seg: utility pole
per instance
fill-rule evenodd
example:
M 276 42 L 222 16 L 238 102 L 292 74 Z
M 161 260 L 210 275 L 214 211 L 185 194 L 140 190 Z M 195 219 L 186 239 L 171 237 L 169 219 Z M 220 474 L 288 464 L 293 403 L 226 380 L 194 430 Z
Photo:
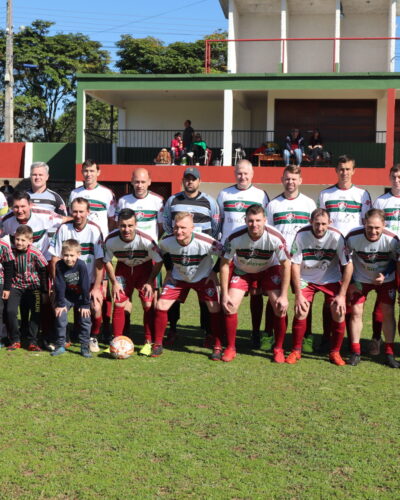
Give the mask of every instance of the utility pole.
M 5 96 L 4 119 L 4 142 L 14 142 L 14 102 L 13 91 L 14 87 L 13 64 L 13 37 L 12 14 L 12 0 L 7 0 L 7 17 L 6 40 L 6 48 L 5 81 Z

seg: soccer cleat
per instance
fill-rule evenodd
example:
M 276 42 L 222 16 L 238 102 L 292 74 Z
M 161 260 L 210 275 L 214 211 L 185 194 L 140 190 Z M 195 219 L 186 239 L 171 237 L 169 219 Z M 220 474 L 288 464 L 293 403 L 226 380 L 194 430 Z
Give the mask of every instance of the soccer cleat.
M 41 352 L 42 350 L 38 345 L 34 344 L 30 344 L 28 348 L 28 351 L 35 352 Z
M 386 354 L 385 358 L 385 364 L 390 367 L 393 368 L 400 368 L 400 363 L 395 359 L 394 355 L 390 354 Z
M 20 342 L 15 342 L 11 344 L 10 344 L 7 348 L 8 351 L 12 351 L 18 349 L 22 348 L 21 347 L 21 346 Z
M 381 343 L 381 339 L 376 339 L 372 338 L 369 343 L 368 349 L 368 353 L 372 356 L 378 356 L 380 353 Z
M 68 341 L 66 342 L 65 342 L 64 346 L 66 349 L 71 347 L 71 343 L 72 342 Z
M 146 342 L 140 350 L 139 353 L 141 355 L 147 356 L 151 356 L 152 352 L 152 344 L 148 342 Z
M 256 350 L 259 350 L 261 346 L 261 339 L 260 332 L 252 332 L 251 341 L 252 339 L 252 348 Z
M 45 349 L 51 352 L 55 350 L 55 348 L 56 348 L 54 343 L 49 343 L 45 340 L 43 340 L 43 345 Z
M 274 348 L 273 353 L 273 361 L 276 363 L 283 363 L 285 362 L 285 358 L 283 349 L 279 348 Z
M 342 366 L 346 365 L 346 363 L 342 358 L 339 352 L 337 351 L 331 351 L 329 355 L 329 359 L 331 363 L 336 365 L 338 366 Z
M 158 357 L 162 355 L 163 351 L 163 346 L 159 344 L 154 344 L 152 348 L 151 355 L 151 357 Z
M 352 353 L 346 363 L 351 366 L 356 366 L 360 363 L 361 359 L 360 354 L 356 353 Z
M 301 352 L 298 350 L 293 350 L 287 357 L 285 360 L 285 362 L 289 364 L 293 364 L 297 363 L 297 361 L 301 359 Z
M 86 358 L 92 358 L 92 355 L 90 351 L 89 345 L 81 345 L 81 355 Z
M 236 350 L 233 348 L 230 347 L 226 348 L 223 354 L 221 359 L 225 362 L 229 362 L 233 360 L 236 356 Z
M 93 337 L 91 337 L 89 342 L 89 346 L 90 352 L 94 353 L 98 353 L 100 350 L 98 343 L 98 342 L 97 338 Z
M 265 352 L 270 352 L 274 343 L 274 337 L 271 335 L 263 334 L 261 337 L 260 341 L 260 345 L 259 349 Z
M 304 337 L 302 349 L 304 353 L 311 354 L 314 352 L 313 345 L 313 335 L 311 334 L 309 335 Z
M 60 346 L 55 349 L 55 350 L 50 353 L 51 356 L 58 356 L 66 353 L 65 347 L 64 346 Z
M 222 359 L 222 350 L 220 347 L 216 347 L 215 349 L 214 347 L 212 354 L 210 355 L 210 359 L 213 361 L 221 361 Z
M 110 353 L 110 346 L 106 347 L 103 351 L 103 353 L 107 353 L 106 354 Z

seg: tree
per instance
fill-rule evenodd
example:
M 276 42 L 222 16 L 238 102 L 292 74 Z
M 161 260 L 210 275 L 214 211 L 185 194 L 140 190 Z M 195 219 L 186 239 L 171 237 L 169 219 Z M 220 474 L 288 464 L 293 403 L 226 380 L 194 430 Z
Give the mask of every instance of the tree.
M 46 141 L 51 142 L 63 140 L 63 133 L 59 126 L 57 118 L 63 110 L 67 109 L 76 96 L 76 72 L 103 73 L 107 71 L 110 59 L 108 51 L 101 50 L 101 44 L 91 40 L 82 33 L 49 35 L 49 30 L 54 23 L 41 20 L 37 20 L 14 36 L 15 124 L 15 139 L 21 141 Z M 5 53 L 5 34 L 3 30 L 0 34 L 0 47 Z M 4 57 L 0 65 L 0 79 L 4 82 Z M 67 127 L 68 123 L 64 123 L 63 130 Z M 71 114 L 71 126 L 74 120 Z
M 130 35 L 122 35 L 120 40 L 116 44 L 119 49 L 117 53 L 119 59 L 116 65 L 122 73 L 153 74 L 186 74 L 201 73 L 204 71 L 205 49 L 205 39 L 223 39 L 227 38 L 227 32 L 218 32 L 207 36 L 200 40 L 193 42 L 176 42 L 166 45 L 160 40 L 153 37 L 139 38 L 134 38 Z M 211 54 L 212 58 L 211 63 L 212 72 L 226 72 L 227 64 L 227 48 L 225 42 L 213 44 Z

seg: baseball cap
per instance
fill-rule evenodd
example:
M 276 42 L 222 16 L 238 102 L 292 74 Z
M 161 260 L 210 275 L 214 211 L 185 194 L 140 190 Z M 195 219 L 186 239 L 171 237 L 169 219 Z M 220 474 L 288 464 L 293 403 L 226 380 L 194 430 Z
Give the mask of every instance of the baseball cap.
M 188 167 L 184 172 L 183 176 L 191 175 L 197 179 L 200 179 L 200 173 L 198 169 L 194 167 Z

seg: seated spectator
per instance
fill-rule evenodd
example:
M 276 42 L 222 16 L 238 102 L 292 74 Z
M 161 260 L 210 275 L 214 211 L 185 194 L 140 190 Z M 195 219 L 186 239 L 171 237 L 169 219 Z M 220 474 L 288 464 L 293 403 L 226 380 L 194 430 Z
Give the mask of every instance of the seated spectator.
M 195 133 L 194 140 L 192 144 L 192 151 L 188 153 L 187 157 L 188 156 L 192 165 L 194 162 L 197 167 L 200 163 L 204 165 L 205 155 L 207 147 L 206 142 L 204 141 L 199 133 Z
M 323 142 L 322 138 L 318 129 L 314 129 L 308 143 L 308 153 L 312 160 L 314 164 L 314 166 L 317 162 L 318 157 L 323 160 Z
M 182 136 L 180 132 L 177 132 L 174 136 L 174 137 L 171 141 L 171 147 L 172 163 L 174 164 L 178 163 L 179 164 L 182 157 L 184 153 L 184 150 Z
M 168 152 L 166 148 L 162 148 L 160 152 L 158 154 L 154 161 L 155 161 L 156 164 L 169 165 L 171 164 L 171 156 L 169 152 Z
M 304 139 L 300 133 L 299 128 L 295 128 L 286 136 L 283 151 L 283 155 L 285 166 L 289 166 L 291 156 L 294 155 L 296 159 L 297 166 L 301 166 L 304 149 Z

